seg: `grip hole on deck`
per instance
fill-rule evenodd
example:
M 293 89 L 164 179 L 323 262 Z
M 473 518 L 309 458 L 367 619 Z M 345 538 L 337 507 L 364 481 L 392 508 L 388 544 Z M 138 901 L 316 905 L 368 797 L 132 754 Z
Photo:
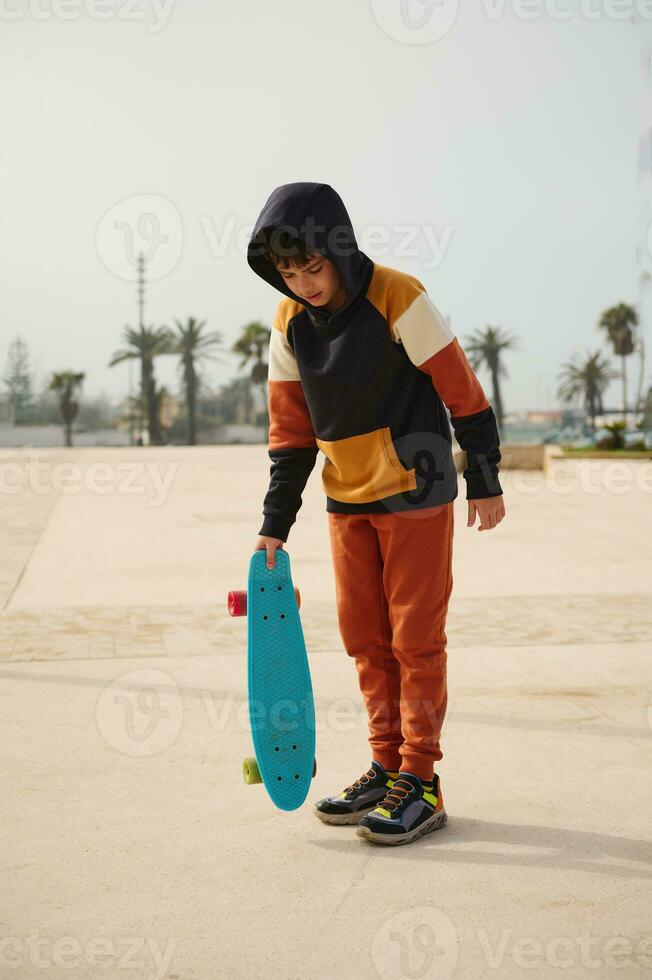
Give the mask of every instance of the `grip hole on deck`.
M 276 752 L 280 751 L 280 747 L 278 746 L 276 746 L 275 749 Z
M 280 617 L 282 619 L 286 618 L 285 617 L 285 614 L 281 614 Z
M 282 776 L 278 775 L 280 776 L 277 776 L 277 781 L 282 781 Z
M 300 778 L 299 774 L 295 774 L 294 778 L 298 780 Z

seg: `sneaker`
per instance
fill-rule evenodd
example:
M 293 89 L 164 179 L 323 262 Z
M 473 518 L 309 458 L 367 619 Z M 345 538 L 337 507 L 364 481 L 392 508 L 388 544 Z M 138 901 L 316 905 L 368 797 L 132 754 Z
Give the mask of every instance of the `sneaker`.
M 379 763 L 372 761 L 370 769 L 337 796 L 324 798 L 316 803 L 314 810 L 315 815 L 324 822 L 334 824 L 356 824 L 364 816 L 374 810 L 379 803 L 386 798 L 389 789 L 393 787 L 398 772 L 387 771 Z
M 410 842 L 441 827 L 446 823 L 447 815 L 444 809 L 438 774 L 435 774 L 431 783 L 422 780 L 410 773 L 401 773 L 386 796 L 373 811 L 362 818 L 356 830 L 356 834 L 365 840 L 381 844 L 398 845 Z

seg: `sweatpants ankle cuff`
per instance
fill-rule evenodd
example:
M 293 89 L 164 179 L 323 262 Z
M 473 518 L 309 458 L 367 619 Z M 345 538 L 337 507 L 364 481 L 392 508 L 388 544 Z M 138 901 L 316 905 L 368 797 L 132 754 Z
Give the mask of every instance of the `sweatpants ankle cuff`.
M 379 764 L 387 771 L 399 771 L 401 764 L 401 755 L 380 752 L 373 752 L 373 760 Z
M 427 782 L 431 782 L 434 777 L 434 762 L 429 763 L 420 758 L 416 757 L 403 756 L 400 767 L 400 772 L 408 772 Z

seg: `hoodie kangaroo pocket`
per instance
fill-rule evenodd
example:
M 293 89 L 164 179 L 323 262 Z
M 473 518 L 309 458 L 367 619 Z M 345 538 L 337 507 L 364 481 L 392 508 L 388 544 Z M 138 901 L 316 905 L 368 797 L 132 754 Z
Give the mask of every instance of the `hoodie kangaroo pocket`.
M 334 441 L 316 440 L 326 459 L 322 471 L 322 484 L 327 495 L 333 499 L 348 503 L 368 503 L 399 493 L 416 489 L 417 485 L 414 469 L 407 470 L 398 457 L 393 443 L 389 427 L 383 427 L 364 434 Z

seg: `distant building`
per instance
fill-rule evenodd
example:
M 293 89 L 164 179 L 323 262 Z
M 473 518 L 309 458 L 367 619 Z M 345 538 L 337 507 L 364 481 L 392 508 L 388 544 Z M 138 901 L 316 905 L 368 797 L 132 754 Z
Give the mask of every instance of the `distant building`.
M 561 411 L 561 426 L 574 426 L 583 425 L 588 418 L 586 410 L 584 408 L 570 407 Z
M 504 424 L 520 426 L 537 425 L 545 425 L 558 424 L 561 419 L 561 411 L 557 410 L 530 410 L 526 411 L 507 413 L 504 417 Z
M 51 448 L 63 446 L 63 428 L 60 424 L 40 425 L 23 425 L 17 426 L 0 423 L 0 448 Z M 115 429 L 96 429 L 85 431 L 75 431 L 73 437 L 74 447 L 117 446 L 129 445 L 128 435 Z
M 268 432 L 267 428 L 250 424 L 242 423 L 244 424 L 227 424 L 220 426 L 216 429 L 214 438 L 216 443 L 221 444 L 267 444 L 268 438 Z
M 562 418 L 562 412 L 559 410 L 532 410 L 525 413 L 525 419 L 529 424 L 538 425 L 547 425 L 560 422 Z
M 180 407 L 178 399 L 172 395 L 167 393 L 162 396 L 159 414 L 160 419 L 160 423 L 163 428 L 170 428 L 180 413 Z

